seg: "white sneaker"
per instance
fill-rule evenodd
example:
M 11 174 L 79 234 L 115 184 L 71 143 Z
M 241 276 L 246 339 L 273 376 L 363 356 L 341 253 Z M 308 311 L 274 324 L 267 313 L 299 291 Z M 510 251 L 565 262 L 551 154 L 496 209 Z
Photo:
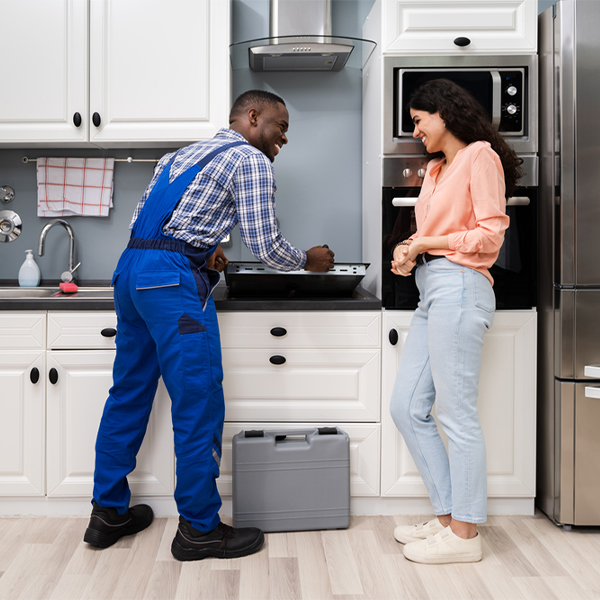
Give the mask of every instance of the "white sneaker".
M 428 536 L 432 536 L 444 529 L 437 517 L 428 522 L 416 525 L 404 526 L 397 526 L 394 531 L 394 536 L 397 541 L 404 544 L 426 539 Z
M 411 561 L 428 564 L 441 564 L 461 562 L 476 562 L 482 560 L 482 547 L 480 534 L 470 539 L 464 539 L 454 534 L 449 526 L 440 532 L 421 541 L 417 541 L 407 544 L 404 548 L 404 556 Z

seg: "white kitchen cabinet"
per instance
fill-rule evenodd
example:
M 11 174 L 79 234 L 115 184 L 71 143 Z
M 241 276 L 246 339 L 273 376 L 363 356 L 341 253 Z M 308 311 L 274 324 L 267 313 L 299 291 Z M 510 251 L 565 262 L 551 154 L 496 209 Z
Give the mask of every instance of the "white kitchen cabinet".
M 52 497 L 91 497 L 93 488 L 93 476 L 95 456 L 94 446 L 98 427 L 108 392 L 112 384 L 112 369 L 115 353 L 114 337 L 103 337 L 102 331 L 109 335 L 116 326 L 116 315 L 112 312 L 57 312 L 48 313 L 48 340 L 47 371 L 52 378 L 47 383 L 47 496 Z M 161 380 L 155 399 L 147 431 L 137 458 L 137 467 L 128 477 L 131 493 L 156 496 L 173 494 L 175 483 L 175 461 L 169 397 Z
M 171 145 L 211 138 L 220 127 L 227 126 L 230 97 L 229 33 L 230 0 L 40 0 L 25 2 L 18 0 L 3 0 L 0 4 L 0 21 L 4 26 L 3 47 L 7 50 L 0 54 L 0 70 L 3 74 L 3 98 L 0 119 L 0 145 L 30 145 L 86 146 L 90 143 L 102 147 Z
M 380 424 L 335 423 L 339 428 L 348 434 L 350 441 L 350 491 L 352 496 L 357 497 L 379 496 L 379 472 Z M 232 495 L 232 440 L 233 436 L 243 430 L 269 430 L 284 431 L 303 429 L 313 429 L 317 427 L 331 425 L 331 423 L 308 423 L 304 422 L 292 423 L 246 422 L 244 423 L 225 423 L 223 433 L 222 454 L 220 476 L 217 481 L 218 488 L 221 495 L 228 496 Z
M 379 422 L 379 414 L 381 358 L 380 341 L 381 314 L 377 312 L 296 311 L 292 312 L 219 312 L 224 374 L 223 384 L 226 404 L 226 421 L 329 422 Z
M 480 419 L 486 443 L 488 478 L 488 497 L 507 498 L 533 498 L 535 493 L 536 385 L 536 349 L 537 315 L 535 311 L 515 311 L 496 311 L 493 325 L 484 338 L 484 345 L 478 405 Z M 381 489 L 382 496 L 395 497 L 427 496 L 427 492 L 408 450 L 389 413 L 389 405 L 399 360 L 412 316 L 412 311 L 384 311 L 382 387 L 382 460 Z M 391 343 L 389 333 L 395 329 L 399 337 L 395 346 Z
M 383 53 L 406 54 L 440 54 L 444 55 L 533 53 L 537 52 L 537 0 L 441 0 L 382 0 L 382 27 Z M 461 39 L 470 43 L 461 46 Z
M 0 496 L 43 496 L 45 488 L 45 344 L 46 337 L 45 312 L 14 313 L 0 313 L 0 392 Z

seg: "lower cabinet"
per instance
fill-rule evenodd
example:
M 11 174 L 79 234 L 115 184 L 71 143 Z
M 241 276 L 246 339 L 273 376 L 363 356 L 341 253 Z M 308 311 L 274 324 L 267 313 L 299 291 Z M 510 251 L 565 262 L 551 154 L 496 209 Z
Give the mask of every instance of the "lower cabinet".
M 492 326 L 484 338 L 484 344 L 478 405 L 480 419 L 486 444 L 488 476 L 488 497 L 529 498 L 535 497 L 536 383 L 536 359 L 537 313 L 531 311 L 497 311 Z M 412 311 L 384 311 L 383 322 L 382 415 L 382 452 L 381 495 L 395 497 L 426 496 L 427 492 L 403 439 L 392 421 L 389 410 L 390 398 L 395 381 L 397 368 L 412 316 Z M 448 441 L 440 429 L 443 440 Z
M 0 341 L 5 349 L 0 352 L 0 496 L 92 497 L 95 456 L 94 445 L 102 411 L 112 383 L 112 366 L 115 354 L 114 334 L 117 319 L 113 312 L 57 312 L 0 313 Z M 155 400 L 147 432 L 138 457 L 136 470 L 128 477 L 133 493 L 147 495 L 172 495 L 175 487 L 175 464 L 169 398 L 161 380 Z

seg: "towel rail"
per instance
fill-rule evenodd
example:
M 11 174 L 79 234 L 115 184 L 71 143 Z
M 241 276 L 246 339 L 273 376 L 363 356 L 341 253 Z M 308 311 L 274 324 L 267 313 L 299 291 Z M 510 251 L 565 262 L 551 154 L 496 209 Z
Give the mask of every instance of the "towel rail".
M 159 159 L 137 159 L 130 157 L 125 158 L 114 158 L 115 162 L 126 162 L 130 163 L 135 162 L 150 162 L 157 163 Z M 24 163 L 33 162 L 37 162 L 37 158 L 22 157 L 22 162 Z

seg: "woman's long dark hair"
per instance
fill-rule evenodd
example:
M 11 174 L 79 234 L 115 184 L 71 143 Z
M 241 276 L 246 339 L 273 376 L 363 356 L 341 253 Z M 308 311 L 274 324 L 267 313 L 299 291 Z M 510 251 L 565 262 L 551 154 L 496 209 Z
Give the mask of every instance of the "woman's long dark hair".
M 467 90 L 447 79 L 436 79 L 423 84 L 414 92 L 408 104 L 413 110 L 422 110 L 432 114 L 438 112 L 443 120 L 448 131 L 467 145 L 476 141 L 486 141 L 490 143 L 492 148 L 499 156 L 504 172 L 506 192 L 506 197 L 512 195 L 523 172 L 520 166 L 523 162 L 508 145 L 497 131 L 492 127 L 490 119 L 482 106 Z M 426 153 L 429 159 L 443 156 L 442 151 L 432 154 Z

